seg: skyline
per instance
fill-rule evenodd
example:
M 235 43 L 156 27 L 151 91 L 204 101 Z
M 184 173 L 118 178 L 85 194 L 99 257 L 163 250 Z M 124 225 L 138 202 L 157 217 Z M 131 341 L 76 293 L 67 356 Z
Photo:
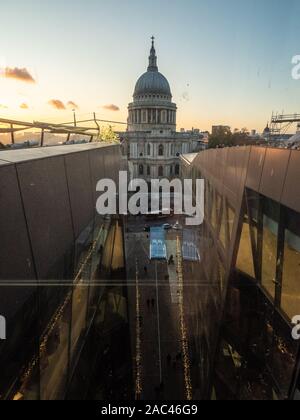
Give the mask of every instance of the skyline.
M 131 101 L 136 80 L 146 69 L 150 46 L 150 36 L 155 35 L 159 69 L 169 79 L 174 99 L 178 107 L 178 128 L 209 130 L 213 124 L 225 124 L 233 127 L 263 130 L 273 111 L 292 113 L 299 111 L 298 98 L 300 90 L 300 82 L 292 78 L 292 58 L 300 53 L 300 30 L 297 26 L 300 4 L 293 0 L 282 3 L 277 0 L 267 0 L 262 4 L 257 0 L 248 3 L 231 0 L 224 5 L 220 0 L 183 1 L 175 0 L 171 5 L 165 0 L 152 0 L 151 7 L 144 1 L 126 1 L 112 0 L 108 3 L 103 1 L 66 1 L 62 4 L 56 0 L 49 4 L 32 0 L 25 3 L 19 0 L 13 4 L 2 5 L 3 33 L 0 55 L 0 115 L 5 118 L 61 122 L 72 121 L 72 109 L 76 108 L 79 119 L 95 111 L 99 118 L 126 122 L 127 116 L 127 106 Z M 16 6 L 19 13 L 15 16 Z

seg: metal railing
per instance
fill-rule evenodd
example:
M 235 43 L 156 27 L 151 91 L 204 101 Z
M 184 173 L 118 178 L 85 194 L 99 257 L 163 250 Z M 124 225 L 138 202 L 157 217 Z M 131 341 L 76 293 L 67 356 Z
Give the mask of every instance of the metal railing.
M 84 140 L 77 140 L 77 142 L 86 143 L 92 142 L 96 139 L 100 139 L 101 135 L 101 128 L 100 124 L 104 123 L 109 124 L 127 125 L 127 123 L 117 121 L 99 120 L 94 112 L 93 118 L 77 122 L 75 117 L 74 121 L 61 124 L 49 123 L 36 121 L 32 122 L 27 122 L 8 119 L 0 118 L 0 135 L 10 135 L 10 142 L 3 145 L 3 149 L 10 148 L 45 147 L 45 134 L 62 135 L 66 135 L 66 140 L 63 144 L 71 144 L 76 143 L 76 141 L 70 143 L 71 136 L 75 135 L 84 137 Z M 16 136 L 18 133 L 25 132 L 30 129 L 37 131 L 33 134 L 38 134 L 38 140 L 33 140 L 21 142 L 17 142 Z M 93 126 L 84 126 L 88 123 L 93 123 Z

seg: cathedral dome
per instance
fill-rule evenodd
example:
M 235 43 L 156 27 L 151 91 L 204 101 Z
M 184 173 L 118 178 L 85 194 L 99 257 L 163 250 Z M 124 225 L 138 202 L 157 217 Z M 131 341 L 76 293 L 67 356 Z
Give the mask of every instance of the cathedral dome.
M 147 72 L 142 75 L 138 80 L 136 84 L 134 93 L 134 97 L 138 97 L 151 94 L 167 96 L 170 100 L 172 96 L 170 86 L 168 80 L 158 71 L 156 51 L 154 45 L 154 38 L 152 38 L 152 47 L 150 53 L 149 60 L 149 64 Z
M 170 86 L 168 81 L 161 73 L 153 71 L 148 71 L 142 75 L 137 82 L 135 87 L 134 96 L 139 96 L 149 94 L 156 94 L 165 95 L 169 97 L 172 96 Z

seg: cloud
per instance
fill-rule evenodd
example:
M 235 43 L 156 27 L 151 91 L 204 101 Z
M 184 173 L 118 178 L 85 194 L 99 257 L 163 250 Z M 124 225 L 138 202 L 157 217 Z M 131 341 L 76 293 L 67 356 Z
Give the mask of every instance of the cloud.
M 26 110 L 29 109 L 29 105 L 27 103 L 23 103 L 21 104 L 20 105 L 20 109 Z
M 58 110 L 65 110 L 66 108 L 66 107 L 63 102 L 57 99 L 53 99 L 49 101 L 48 104 L 54 108 Z
M 107 105 L 104 105 L 103 108 L 104 109 L 106 110 L 115 112 L 120 111 L 120 109 L 117 105 L 111 104 Z
M 71 101 L 70 100 L 67 104 L 68 109 L 69 108 L 76 109 L 76 110 L 80 108 L 79 107 L 75 102 Z
M 36 83 L 35 79 L 33 77 L 26 68 L 20 68 L 16 67 L 14 68 L 6 67 L 4 71 L 4 77 L 11 79 L 14 79 L 22 82 L 29 83 Z
M 0 104 L 0 109 L 8 109 L 8 107 L 6 105 Z

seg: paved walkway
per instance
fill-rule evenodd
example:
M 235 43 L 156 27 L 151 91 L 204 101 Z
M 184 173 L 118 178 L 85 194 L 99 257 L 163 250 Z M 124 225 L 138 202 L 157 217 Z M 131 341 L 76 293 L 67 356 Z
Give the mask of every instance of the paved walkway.
M 133 356 L 135 360 L 136 336 L 136 292 L 135 285 L 136 259 L 138 260 L 139 282 L 141 305 L 142 331 L 142 342 L 141 346 L 142 360 L 142 399 L 149 400 L 183 400 L 185 395 L 184 389 L 183 368 L 182 363 L 175 357 L 181 352 L 180 335 L 180 327 L 178 311 L 176 279 L 176 266 L 168 266 L 167 261 L 149 261 L 149 235 L 145 233 L 128 233 L 126 243 L 128 288 L 129 311 Z M 174 250 L 174 239 L 168 242 L 168 254 L 176 256 L 176 241 Z

